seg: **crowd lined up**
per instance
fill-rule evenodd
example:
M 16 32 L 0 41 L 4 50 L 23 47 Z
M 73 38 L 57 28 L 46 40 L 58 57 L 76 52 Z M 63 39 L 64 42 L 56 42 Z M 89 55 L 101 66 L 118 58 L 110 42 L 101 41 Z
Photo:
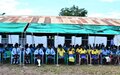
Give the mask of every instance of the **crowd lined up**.
M 60 45 L 59 44 L 57 48 L 53 47 L 55 46 L 48 45 L 48 47 L 46 48 L 42 45 L 44 44 L 38 44 L 35 48 L 35 45 L 29 45 L 27 44 L 23 47 L 17 43 L 13 46 L 12 44 L 4 44 L 6 45 L 0 44 L 0 52 L 1 56 L 0 57 L 0 61 L 2 62 L 7 60 L 7 58 L 10 59 L 11 64 L 18 64 L 22 62 L 23 63 L 27 64 L 31 64 L 32 62 L 38 65 L 39 66 L 41 66 L 41 64 L 47 64 L 51 63 L 58 64 L 75 64 L 79 63 L 80 65 L 83 64 L 120 64 L 120 46 L 110 45 L 111 46 L 106 46 L 103 44 L 99 44 L 88 45 L 82 46 L 84 45 L 75 45 L 77 46 L 71 45 L 63 45 L 65 46 Z

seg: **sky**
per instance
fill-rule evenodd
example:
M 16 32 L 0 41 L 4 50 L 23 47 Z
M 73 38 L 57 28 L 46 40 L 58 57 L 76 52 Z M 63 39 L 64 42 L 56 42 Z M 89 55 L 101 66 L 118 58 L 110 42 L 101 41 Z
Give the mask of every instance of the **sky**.
M 88 12 L 88 17 L 101 17 L 116 18 L 120 18 L 120 0 L 0 0 L 0 13 L 1 13 L 5 12 L 7 16 L 8 15 L 33 15 L 48 16 L 58 16 L 59 12 L 60 12 L 61 8 L 68 7 L 70 7 L 74 5 L 79 6 L 79 8 L 85 8 Z

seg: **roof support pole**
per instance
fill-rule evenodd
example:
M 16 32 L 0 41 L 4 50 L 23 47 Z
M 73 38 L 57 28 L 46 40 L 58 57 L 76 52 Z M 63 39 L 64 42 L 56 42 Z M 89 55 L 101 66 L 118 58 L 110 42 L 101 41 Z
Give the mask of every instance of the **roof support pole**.
M 58 61 L 59 57 L 58 59 L 58 47 L 56 53 L 57 51 L 57 62 L 56 66 L 59 66 Z M 59 34 L 60 33 L 57 33 L 57 37 Z M 58 41 L 57 40 L 57 42 L 58 42 Z

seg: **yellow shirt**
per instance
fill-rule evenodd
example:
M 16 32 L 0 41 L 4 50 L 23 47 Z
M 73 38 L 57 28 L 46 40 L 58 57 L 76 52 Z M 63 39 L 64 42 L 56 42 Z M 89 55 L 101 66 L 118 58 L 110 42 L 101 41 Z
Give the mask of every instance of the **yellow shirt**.
M 71 50 L 72 51 L 68 51 L 68 54 L 73 54 L 75 53 Z
M 82 48 L 79 49 L 78 47 L 76 50 L 77 53 L 80 53 L 82 50 Z
M 72 48 L 72 51 L 75 52 L 75 50 L 76 49 Z
M 91 54 L 92 50 L 93 49 L 89 49 L 87 50 L 88 54 Z
M 58 54 L 61 56 L 64 56 L 65 50 L 64 51 L 63 47 L 61 51 L 59 47 L 57 50 L 58 50 Z
M 91 54 L 96 54 L 94 55 L 99 54 L 99 50 L 95 49 L 97 50 L 92 50 Z
M 71 50 L 74 55 L 75 50 L 73 47 L 72 50 Z M 69 47 L 68 52 L 69 54 L 70 49 Z
M 103 50 L 98 50 L 99 55 L 102 51 Z
M 86 54 L 87 52 L 85 49 L 83 50 L 82 51 L 81 49 L 80 54 Z

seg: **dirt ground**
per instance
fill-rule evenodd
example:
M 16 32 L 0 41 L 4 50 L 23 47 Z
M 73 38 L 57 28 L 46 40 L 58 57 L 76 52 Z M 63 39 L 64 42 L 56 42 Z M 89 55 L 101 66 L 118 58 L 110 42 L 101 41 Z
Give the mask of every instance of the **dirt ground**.
M 38 67 L 34 65 L 28 65 L 22 66 L 16 65 L 4 64 L 0 64 L 0 75 L 120 75 L 120 66 L 116 65 L 118 66 L 110 65 L 106 66 L 98 65 L 95 66 L 91 65 L 62 65 L 58 66 L 54 65 L 43 65 L 40 67 Z

